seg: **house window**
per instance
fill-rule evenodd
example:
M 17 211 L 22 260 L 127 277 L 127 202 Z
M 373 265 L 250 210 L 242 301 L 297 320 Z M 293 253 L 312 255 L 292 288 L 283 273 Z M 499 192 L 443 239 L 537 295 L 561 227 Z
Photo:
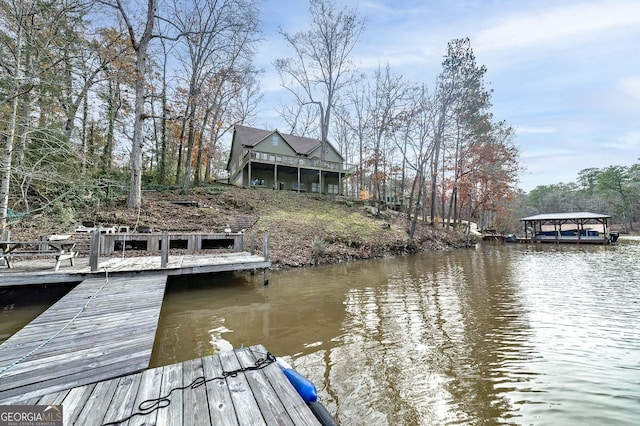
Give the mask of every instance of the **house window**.
M 311 192 L 317 193 L 318 191 L 319 193 L 319 184 L 317 182 L 313 182 L 311 185 Z
M 278 137 L 277 135 L 273 135 L 272 139 L 273 141 L 273 146 L 278 146 Z
M 334 194 L 338 195 L 339 193 L 339 185 L 337 184 L 328 184 L 328 194 Z

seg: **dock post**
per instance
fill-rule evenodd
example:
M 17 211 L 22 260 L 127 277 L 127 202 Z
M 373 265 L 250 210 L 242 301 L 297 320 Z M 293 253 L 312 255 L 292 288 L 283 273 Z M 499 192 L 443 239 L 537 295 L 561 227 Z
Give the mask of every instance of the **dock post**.
M 10 231 L 6 229 L 2 231 L 1 235 L 0 240 L 5 241 L 9 241 L 10 239 Z M 0 266 L 6 266 L 6 263 L 5 258 L 1 258 L 0 261 Z
M 267 232 L 264 236 L 263 245 L 263 253 L 265 261 L 268 261 L 269 255 L 269 235 Z M 269 268 L 265 268 L 264 273 L 264 285 L 268 285 L 269 283 L 269 277 L 270 273 Z
M 41 243 L 40 244 L 37 251 L 42 252 L 47 250 L 47 245 L 46 243 L 49 239 L 49 235 L 41 235 L 40 238 Z
M 89 259 L 90 269 L 92 273 L 98 270 L 99 249 L 100 245 L 100 232 L 98 228 L 94 228 L 91 235 L 89 255 Z
M 161 242 L 161 268 L 166 268 L 168 263 L 169 251 L 169 240 L 168 231 L 164 230 L 162 231 Z
M 255 237 L 256 237 L 255 232 L 252 232 L 250 238 L 250 251 L 251 255 L 255 255 L 256 248 L 256 244 Z

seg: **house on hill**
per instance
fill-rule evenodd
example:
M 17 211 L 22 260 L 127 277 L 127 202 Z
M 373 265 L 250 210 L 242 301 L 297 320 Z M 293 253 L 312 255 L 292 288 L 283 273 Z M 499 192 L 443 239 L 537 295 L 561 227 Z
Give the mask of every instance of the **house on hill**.
M 325 145 L 325 160 L 321 161 L 321 140 L 302 137 L 282 133 L 277 130 L 265 130 L 239 125 L 235 125 L 233 134 L 230 157 L 226 169 L 229 174 L 229 182 L 237 186 L 329 194 L 334 195 L 342 195 L 344 178 L 351 173 L 346 169 L 343 157 L 328 141 Z

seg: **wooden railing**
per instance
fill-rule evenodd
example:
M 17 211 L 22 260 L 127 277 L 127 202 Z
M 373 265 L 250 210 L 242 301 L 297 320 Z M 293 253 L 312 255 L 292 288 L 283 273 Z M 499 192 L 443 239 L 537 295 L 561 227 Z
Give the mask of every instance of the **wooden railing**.
M 318 159 L 311 159 L 293 156 L 255 151 L 249 151 L 241 158 L 238 165 L 240 169 L 251 160 L 254 161 L 270 164 L 275 164 L 293 167 L 319 169 L 345 173 L 352 173 L 354 167 L 345 167 L 343 163 L 337 162 L 322 161 Z

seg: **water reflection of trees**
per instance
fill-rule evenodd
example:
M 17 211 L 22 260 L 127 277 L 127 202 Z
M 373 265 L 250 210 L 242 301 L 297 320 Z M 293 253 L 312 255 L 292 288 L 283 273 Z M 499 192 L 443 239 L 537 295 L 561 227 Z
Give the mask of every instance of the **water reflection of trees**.
M 380 281 L 366 286 L 352 287 L 346 294 L 342 344 L 333 349 L 326 367 L 331 372 L 323 383 L 331 389 L 331 397 L 341 420 L 344 424 L 358 424 L 363 419 L 376 424 L 442 424 L 450 422 L 490 423 L 509 422 L 515 411 L 505 393 L 513 388 L 514 381 L 527 380 L 526 376 L 519 375 L 513 365 L 528 357 L 526 315 L 518 299 L 518 291 L 509 278 L 508 259 L 501 258 L 500 254 L 477 251 L 465 251 L 454 253 L 437 253 L 396 260 L 394 265 Z M 306 359 L 306 363 L 321 364 L 322 356 L 313 361 Z

